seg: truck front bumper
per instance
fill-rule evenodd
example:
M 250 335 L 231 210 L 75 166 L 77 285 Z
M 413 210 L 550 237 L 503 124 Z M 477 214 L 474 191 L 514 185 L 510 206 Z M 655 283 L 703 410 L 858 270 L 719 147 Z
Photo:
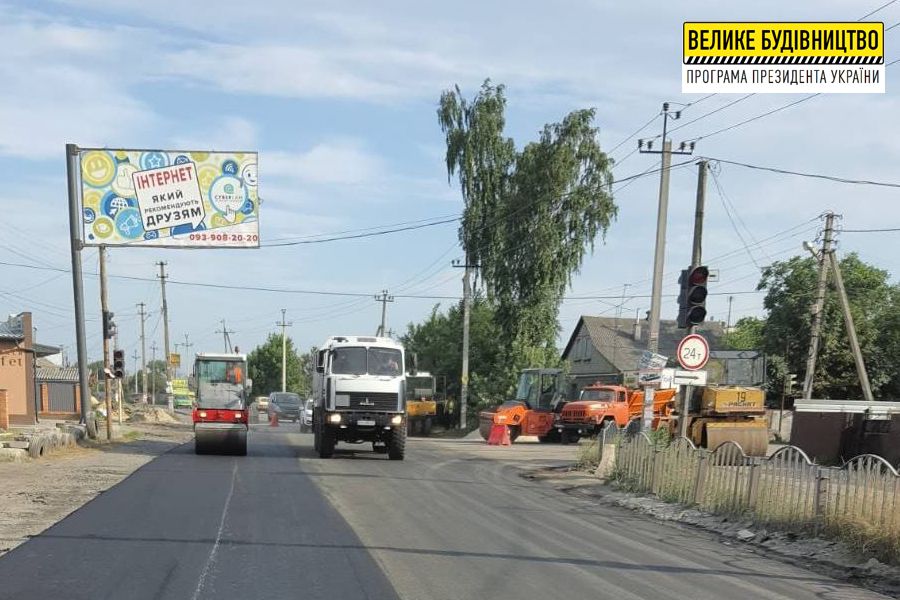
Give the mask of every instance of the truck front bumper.
M 564 422 L 558 422 L 554 424 L 554 428 L 561 433 L 564 431 L 576 432 L 581 436 L 591 436 L 597 433 L 597 426 L 592 423 Z

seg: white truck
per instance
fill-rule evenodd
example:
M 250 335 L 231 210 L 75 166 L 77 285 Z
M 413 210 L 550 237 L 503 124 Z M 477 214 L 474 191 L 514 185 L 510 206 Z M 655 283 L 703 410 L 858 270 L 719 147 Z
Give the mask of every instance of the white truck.
M 313 422 L 314 446 L 320 457 L 331 458 L 337 442 L 356 443 L 372 442 L 374 452 L 387 453 L 391 460 L 402 460 L 405 452 L 406 426 L 404 347 L 390 338 L 366 336 L 334 336 L 327 339 L 318 352 L 313 385 Z

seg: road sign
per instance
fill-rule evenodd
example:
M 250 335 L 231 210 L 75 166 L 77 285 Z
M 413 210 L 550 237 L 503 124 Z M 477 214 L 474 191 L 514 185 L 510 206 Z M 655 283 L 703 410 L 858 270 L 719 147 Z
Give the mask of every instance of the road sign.
M 169 353 L 169 366 L 175 368 L 179 368 L 181 364 L 180 358 L 180 354 L 174 353 Z
M 718 282 L 720 277 L 720 270 L 718 269 L 709 269 L 709 273 L 707 281 L 710 282 Z
M 662 369 L 641 369 L 638 374 L 638 385 L 641 387 L 660 387 L 662 380 Z
M 668 360 L 666 356 L 654 353 L 645 349 L 639 360 L 639 367 L 642 369 L 661 369 L 665 367 Z
M 82 223 L 84 244 L 88 246 L 115 246 L 130 245 L 166 247 L 259 247 L 259 204 L 257 166 L 258 157 L 256 152 L 209 152 L 125 149 L 86 149 L 81 152 Z
M 672 382 L 676 385 L 684 385 L 705 386 L 707 383 L 707 371 L 703 370 L 689 370 L 685 371 L 679 370 L 674 370 L 673 373 Z
M 689 334 L 683 338 L 678 347 L 677 353 L 679 362 L 683 368 L 693 371 L 703 368 L 707 363 L 709 356 L 709 346 L 707 340 L 702 336 L 698 334 Z

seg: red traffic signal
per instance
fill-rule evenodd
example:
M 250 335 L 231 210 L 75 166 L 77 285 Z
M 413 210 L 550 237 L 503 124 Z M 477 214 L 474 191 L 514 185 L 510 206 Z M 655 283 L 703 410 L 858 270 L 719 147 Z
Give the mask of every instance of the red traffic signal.
M 699 266 L 690 270 L 689 279 L 689 283 L 691 286 L 700 285 L 706 285 L 709 277 L 709 269 L 705 266 Z
M 709 269 L 704 265 L 683 270 L 680 278 L 681 290 L 679 297 L 678 327 L 687 328 L 700 324 L 705 320 L 707 312 L 705 307 L 705 303 L 708 293 L 706 285 L 709 278 Z

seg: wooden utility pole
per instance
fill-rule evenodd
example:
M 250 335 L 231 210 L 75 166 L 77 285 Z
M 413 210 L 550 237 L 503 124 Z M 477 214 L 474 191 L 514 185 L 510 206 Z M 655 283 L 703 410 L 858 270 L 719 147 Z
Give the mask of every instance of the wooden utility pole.
M 695 217 L 693 237 L 691 267 L 692 269 L 700 266 L 702 261 L 702 236 L 705 205 L 706 183 L 708 164 L 706 160 L 701 160 L 698 164 L 698 179 L 696 196 Z M 680 436 L 687 436 L 688 415 L 690 408 L 690 403 L 693 393 L 693 386 L 689 384 L 683 387 L 681 413 L 679 420 Z M 688 329 L 688 334 L 694 334 L 697 326 L 691 325 Z
M 286 313 L 286 309 L 281 309 L 282 315 L 281 322 L 276 322 L 276 325 L 282 327 L 282 392 L 286 392 L 286 328 L 292 326 L 292 322 L 287 322 L 285 317 Z M 382 318 L 382 331 L 384 327 L 384 315 Z
M 848 337 L 854 358 L 856 368 L 864 399 L 869 402 L 874 401 L 866 368 L 859 344 L 851 311 L 838 261 L 833 249 L 828 256 L 833 272 L 843 314 Z
M 152 351 L 150 367 L 151 389 L 151 404 L 156 405 L 156 396 L 155 373 L 155 365 L 157 345 L 155 341 L 151 345 L 151 351 Z
M 812 394 L 823 312 L 828 270 L 828 256 L 831 250 L 834 214 L 829 211 L 826 215 L 826 222 L 822 250 L 818 255 L 813 252 L 819 262 L 819 277 L 812 315 L 813 320 L 810 337 L 810 341 L 803 390 L 803 399 L 810 399 Z
M 137 349 L 134 350 L 133 358 L 135 367 L 134 376 L 134 380 L 133 385 L 134 393 L 137 394 L 138 392 L 138 380 L 137 376 L 138 372 L 138 362 L 139 355 Z
M 467 403 L 468 397 L 470 329 L 471 303 L 471 271 L 474 265 L 470 264 L 467 255 L 464 264 L 460 264 L 458 260 L 453 261 L 453 267 L 460 267 L 464 268 L 463 285 L 463 328 L 461 377 L 460 398 L 459 404 L 460 412 L 459 428 L 464 430 L 467 426 Z
M 227 353 L 232 353 L 230 335 L 236 332 L 235 331 L 227 329 L 225 320 L 223 318 L 221 321 L 222 325 L 222 329 L 215 332 L 223 334 L 224 350 Z

